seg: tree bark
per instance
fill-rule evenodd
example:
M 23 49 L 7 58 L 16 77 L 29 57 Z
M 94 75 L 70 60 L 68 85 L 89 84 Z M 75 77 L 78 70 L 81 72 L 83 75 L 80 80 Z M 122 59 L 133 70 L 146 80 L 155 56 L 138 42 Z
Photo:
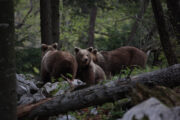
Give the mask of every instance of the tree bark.
M 141 7 L 139 13 L 137 14 L 137 18 L 133 25 L 132 26 L 131 31 L 127 42 L 128 46 L 133 40 L 136 34 L 136 32 L 138 29 L 139 24 L 142 19 L 145 12 L 149 4 L 149 0 L 143 0 L 139 1 L 141 2 Z
M 40 22 L 41 26 L 41 43 L 47 44 L 51 44 L 53 43 L 52 38 L 52 25 L 51 21 L 52 23 L 51 18 L 51 1 L 49 0 L 40 0 L 40 16 L 41 22 L 40 20 L 41 24 Z
M 95 25 L 97 13 L 97 6 L 93 6 L 91 9 L 90 14 L 89 29 L 88 36 L 88 47 L 92 47 L 90 46 L 94 47 L 94 37 Z
M 103 85 L 99 84 L 88 88 L 76 91 L 59 96 L 55 97 L 48 101 L 39 105 L 40 106 L 36 106 L 36 108 L 29 110 L 29 114 L 25 117 L 31 119 L 35 117 L 36 116 L 41 116 L 39 117 L 46 116 L 50 116 L 57 115 L 61 113 L 66 113 L 66 112 L 75 110 L 87 107 L 96 105 L 100 105 L 107 102 L 112 102 L 125 97 L 128 93 L 132 92 L 132 88 L 136 86 L 137 82 L 145 85 L 151 87 L 155 85 L 160 85 L 170 87 L 174 87 L 180 85 L 180 64 L 176 64 L 168 68 L 147 73 L 132 77 L 130 81 L 126 79 L 125 78 L 114 81 L 112 81 Z
M 60 21 L 59 16 L 59 0 L 51 0 L 51 10 L 52 16 L 51 14 L 52 26 L 52 35 L 53 43 L 56 43 L 54 42 L 59 43 L 59 37 L 60 33 L 59 28 L 59 22 L 60 24 L 59 19 Z
M 14 36 L 14 7 L 13 0 L 1 0 L 0 3 L 0 47 L 0 91 L 0 116 L 2 120 L 16 120 L 16 88 L 15 69 L 15 52 L 14 45 L 15 41 Z
M 160 37 L 161 44 L 166 57 L 167 61 L 169 65 L 172 65 L 177 63 L 177 59 L 175 54 L 173 50 L 172 51 L 172 46 L 170 41 L 168 32 L 166 27 L 165 18 L 164 20 L 164 15 L 161 3 L 159 0 L 151 0 L 153 10 L 155 19 L 158 29 Z
M 158 49 L 156 50 L 151 51 L 153 52 L 153 57 L 154 55 L 153 59 L 152 66 L 159 65 L 163 62 L 160 60 L 159 61 L 160 52 L 162 52 Z
M 179 44 L 180 44 L 180 1 L 178 0 L 167 0 L 167 5 L 169 13 L 171 23 L 173 26 L 175 33 L 176 36 Z

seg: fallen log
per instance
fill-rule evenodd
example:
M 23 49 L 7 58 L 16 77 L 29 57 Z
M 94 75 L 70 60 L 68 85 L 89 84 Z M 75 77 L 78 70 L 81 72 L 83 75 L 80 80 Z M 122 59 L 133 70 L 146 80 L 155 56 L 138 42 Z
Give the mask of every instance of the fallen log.
M 41 104 L 45 103 L 45 102 L 50 100 L 54 98 L 46 98 L 48 99 L 44 99 L 34 104 L 24 105 L 20 106 L 19 105 L 17 109 L 18 109 L 17 113 L 18 117 L 22 117 L 28 113 L 30 111 L 37 106 L 39 106 Z
M 106 83 L 107 84 L 99 84 L 88 88 L 75 91 L 70 93 L 66 93 L 65 95 L 58 96 L 53 98 L 53 99 L 43 103 L 38 106 L 34 107 L 30 110 L 26 116 L 26 118 L 32 119 L 36 117 L 37 116 L 52 116 L 57 115 L 61 113 L 65 113 L 69 111 L 77 110 L 83 108 L 96 105 L 100 105 L 105 103 L 108 102 L 112 102 L 122 98 L 126 97 L 127 94 L 132 91 L 132 88 L 136 86 L 137 83 L 143 84 L 147 86 L 161 85 L 163 86 L 170 87 L 174 87 L 180 85 L 180 64 L 176 64 L 167 68 L 147 73 L 141 74 L 140 75 L 131 77 L 131 81 L 124 78 Z

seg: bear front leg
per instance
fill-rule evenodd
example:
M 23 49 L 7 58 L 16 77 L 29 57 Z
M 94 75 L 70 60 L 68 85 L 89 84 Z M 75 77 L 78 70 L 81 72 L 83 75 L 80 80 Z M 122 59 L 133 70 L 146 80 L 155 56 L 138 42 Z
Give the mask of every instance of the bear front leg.
M 51 81 L 51 79 L 50 75 L 47 71 L 43 70 L 41 70 L 41 80 L 44 84 Z
M 95 74 L 91 69 L 85 77 L 86 83 L 88 85 L 92 85 L 96 84 L 95 79 Z

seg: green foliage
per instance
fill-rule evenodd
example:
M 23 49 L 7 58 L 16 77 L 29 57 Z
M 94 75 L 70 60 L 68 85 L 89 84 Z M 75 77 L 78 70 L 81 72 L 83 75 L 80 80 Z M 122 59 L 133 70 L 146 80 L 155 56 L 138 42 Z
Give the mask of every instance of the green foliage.
M 69 52 L 74 53 L 74 47 L 77 46 L 84 48 L 88 47 L 87 46 L 88 39 L 89 19 L 89 11 L 93 5 L 98 6 L 98 10 L 97 15 L 95 29 L 95 47 L 100 50 L 111 50 L 128 44 L 140 48 L 147 48 L 145 47 L 151 45 L 154 47 L 159 47 L 160 45 L 159 38 L 157 32 L 157 30 L 150 41 L 147 37 L 148 34 L 155 24 L 151 6 L 150 3 L 143 17 L 142 21 L 139 21 L 139 25 L 137 29 L 136 34 L 133 39 L 133 41 L 128 41 L 128 38 L 131 31 L 132 26 L 137 19 L 136 16 L 140 9 L 140 1 L 123 1 L 111 0 L 103 1 L 105 0 L 96 1 L 84 0 L 86 1 L 80 0 L 68 0 L 66 1 L 60 0 L 60 42 L 62 45 L 62 50 L 71 51 Z M 37 0 L 33 0 L 32 3 L 32 10 L 25 21 L 21 28 L 16 29 L 15 34 L 16 32 L 16 46 L 24 48 L 31 47 L 39 47 L 40 43 L 40 24 L 39 3 Z M 31 7 L 30 1 L 16 0 L 15 12 L 15 24 L 21 23 L 23 19 L 27 14 Z M 165 56 L 160 56 L 163 61 L 163 65 L 167 63 Z M 38 67 L 34 67 L 34 72 L 38 74 Z M 25 64 L 24 67 L 29 69 L 31 65 L 29 64 Z M 166 11 L 166 7 L 164 4 L 163 6 Z M 149 59 L 153 59 L 151 55 Z
M 68 73 L 65 75 L 70 79 L 72 79 L 72 74 Z
M 127 31 L 130 26 L 128 25 L 130 24 L 125 24 L 121 26 L 121 29 L 118 29 L 116 24 L 115 23 L 112 27 L 108 27 L 106 28 L 107 34 L 108 37 L 100 37 L 95 39 L 95 43 L 96 47 L 97 48 L 101 50 L 112 50 L 118 48 L 122 46 L 124 46 L 128 36 L 128 31 Z M 123 29 L 125 30 L 122 30 Z
M 130 75 L 134 75 L 141 74 L 146 72 L 150 72 L 160 69 L 158 66 L 155 66 L 151 67 L 147 65 L 145 68 L 146 69 L 138 68 L 134 68 L 132 74 Z
M 39 1 L 35 0 L 32 0 L 32 5 L 31 7 L 30 0 L 26 1 L 27 0 L 16 0 L 15 13 L 15 22 L 16 30 L 15 28 L 16 42 L 16 46 L 21 47 L 38 47 L 40 42 L 40 23 L 39 6 Z M 22 24 L 22 26 L 18 28 L 16 27 L 20 24 Z M 24 23 L 23 21 L 24 19 Z
M 67 82 L 61 81 L 58 83 L 58 86 L 55 90 L 51 91 L 50 95 L 52 95 L 52 96 L 56 94 L 59 90 L 62 90 L 67 91 L 69 88 L 69 84 Z M 55 82 L 55 81 L 54 80 L 54 82 Z
M 123 117 L 123 116 L 125 113 L 126 112 L 121 109 L 117 110 L 113 110 L 111 113 L 111 118 L 108 119 L 111 120 L 115 120 L 115 119 Z
M 76 119 L 80 120 L 91 119 L 100 120 L 98 119 L 103 120 L 114 120 L 118 118 L 122 117 L 125 112 L 125 111 L 120 108 L 122 107 L 116 108 L 116 103 L 112 104 L 114 103 L 107 103 L 101 106 L 96 107 L 96 108 L 97 112 L 98 112 L 97 115 L 92 115 L 90 111 L 95 108 L 95 107 L 91 107 L 85 108 L 79 111 L 71 112 L 70 113 L 71 115 L 76 117 Z
M 16 50 L 16 72 L 19 73 L 23 73 L 27 74 L 25 73 L 39 74 L 40 65 L 41 57 L 40 49 L 38 48 L 30 48 L 28 49 L 22 49 Z
M 56 79 L 53 77 L 51 77 L 51 81 L 52 83 L 56 82 Z
M 159 48 L 160 46 L 159 36 L 156 29 L 154 35 L 148 37 L 148 34 L 151 30 L 155 24 L 151 6 L 150 4 L 146 11 L 143 17 L 142 21 L 138 21 L 139 25 L 137 29 L 136 34 L 132 41 L 127 41 L 133 25 L 137 19 L 137 14 L 140 9 L 140 2 L 136 0 L 100 0 L 96 1 L 86 0 L 60 0 L 60 42 L 62 45 L 62 50 L 69 51 L 73 53 L 74 49 L 74 45 L 82 48 L 86 48 L 88 40 L 89 18 L 89 13 L 92 6 L 97 6 L 98 8 L 95 29 L 95 47 L 99 50 L 112 50 L 118 48 L 122 46 L 129 45 L 135 46 L 139 48 L 145 48 L 150 45 L 153 48 Z M 23 25 L 19 28 L 15 30 L 16 38 L 16 68 L 17 73 L 30 73 L 34 74 L 39 75 L 40 71 L 41 51 L 38 47 L 40 46 L 40 27 L 39 0 L 32 0 L 33 7 L 31 12 L 28 16 Z M 71 115 L 75 116 L 78 120 L 93 119 L 114 120 L 118 118 L 122 117 L 125 111 L 120 104 L 116 102 L 114 103 L 107 103 L 101 106 L 98 106 L 98 115 L 91 115 L 90 111 L 93 107 L 74 112 L 70 112 Z M 22 22 L 24 17 L 26 16 L 31 7 L 29 1 L 21 0 L 15 0 L 15 25 L 16 25 Z M 155 89 L 152 93 L 148 89 L 142 88 L 140 89 L 145 92 L 138 92 L 140 93 L 144 93 L 148 96 L 155 96 L 160 97 L 161 100 L 168 104 L 172 102 L 166 99 L 173 94 L 174 97 L 174 93 L 168 89 L 163 88 Z M 159 58 L 163 62 L 158 66 L 148 66 L 144 69 L 139 69 L 135 68 L 132 73 L 131 76 L 139 74 L 156 70 L 167 66 L 167 62 L 163 52 L 161 52 Z M 127 76 L 131 69 L 126 69 L 121 71 L 121 75 L 113 76 L 111 80 L 116 80 L 121 76 L 122 79 Z M 69 84 L 59 84 L 57 89 L 51 92 L 52 95 L 56 94 L 60 88 L 66 90 L 69 86 Z M 152 54 L 148 59 L 153 62 L 153 57 Z M 61 76 L 58 80 L 60 82 L 64 81 Z M 66 75 L 71 78 L 72 77 L 71 73 Z M 106 80 L 101 83 L 104 84 L 110 80 Z M 127 101 L 122 99 L 120 103 L 126 102 Z M 54 78 L 52 78 L 52 82 L 56 82 Z M 163 6 L 167 12 L 165 4 Z M 144 120 L 148 120 L 145 115 Z M 173 45 L 177 45 L 176 41 Z M 143 100 L 136 98 L 140 101 Z M 151 39 L 147 38 L 151 37 Z M 178 51 L 180 50 L 178 47 Z M 179 96 L 177 100 L 179 100 Z
M 57 81 L 62 82 L 63 80 L 63 78 L 61 77 L 57 79 L 59 80 Z
M 154 97 L 160 100 L 161 102 L 170 107 L 177 106 L 180 104 L 180 95 L 173 90 L 169 88 L 162 86 L 156 86 L 150 89 L 146 86 L 139 84 L 137 84 L 135 89 L 134 89 L 132 93 L 129 93 L 132 95 L 130 95 L 132 99 L 132 104 L 135 105 L 140 103 L 145 100 L 150 99 L 148 98 Z
M 40 74 L 40 72 L 38 68 L 37 67 L 33 67 L 33 70 L 36 74 Z
M 167 66 L 158 67 L 160 66 L 153 66 L 151 67 L 147 65 L 144 69 L 142 68 L 136 68 L 138 67 L 133 68 L 133 71 L 132 71 L 130 76 L 132 76 L 145 73 L 147 72 L 151 72 L 159 69 L 165 68 Z M 129 69 L 131 68 L 125 68 L 127 69 L 122 69 L 121 72 L 121 74 L 117 74 L 114 76 L 112 76 L 111 80 L 118 80 L 116 79 L 127 77 L 127 76 L 131 70 Z M 104 82 L 106 83 L 110 81 L 108 80 L 106 81 Z

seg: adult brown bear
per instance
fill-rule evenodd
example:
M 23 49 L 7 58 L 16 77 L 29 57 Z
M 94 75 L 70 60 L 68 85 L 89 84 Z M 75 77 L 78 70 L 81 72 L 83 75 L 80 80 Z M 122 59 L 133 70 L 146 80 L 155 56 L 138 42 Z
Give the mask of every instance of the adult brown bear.
M 61 51 L 57 50 L 57 43 L 55 43 L 51 45 L 42 44 L 42 53 L 41 70 L 41 79 L 44 83 L 49 82 L 50 82 L 52 77 L 57 80 L 57 79 L 63 75 L 64 76 L 70 79 L 70 80 L 74 80 L 75 76 L 76 76 L 77 68 L 77 63 L 75 57 L 72 56 L 69 52 Z M 72 75 L 69 75 L 70 74 Z
M 78 65 L 78 67 L 77 78 L 81 80 L 87 84 L 87 85 L 91 85 L 96 84 L 100 81 L 104 80 L 105 78 L 105 74 L 102 68 L 94 63 L 91 58 L 90 52 L 92 51 L 92 48 L 86 49 L 77 48 L 76 46 L 75 50 L 76 58 Z
M 135 66 L 133 65 L 139 66 L 143 68 L 145 67 L 147 61 L 147 57 L 146 53 L 145 53 L 141 50 L 135 47 L 129 46 L 124 46 L 111 51 L 103 51 L 99 52 L 95 49 L 91 52 L 91 56 L 94 62 L 100 66 L 102 67 L 105 72 L 107 76 L 114 75 L 117 73 L 119 73 L 123 66 L 128 66 L 126 67 Z

